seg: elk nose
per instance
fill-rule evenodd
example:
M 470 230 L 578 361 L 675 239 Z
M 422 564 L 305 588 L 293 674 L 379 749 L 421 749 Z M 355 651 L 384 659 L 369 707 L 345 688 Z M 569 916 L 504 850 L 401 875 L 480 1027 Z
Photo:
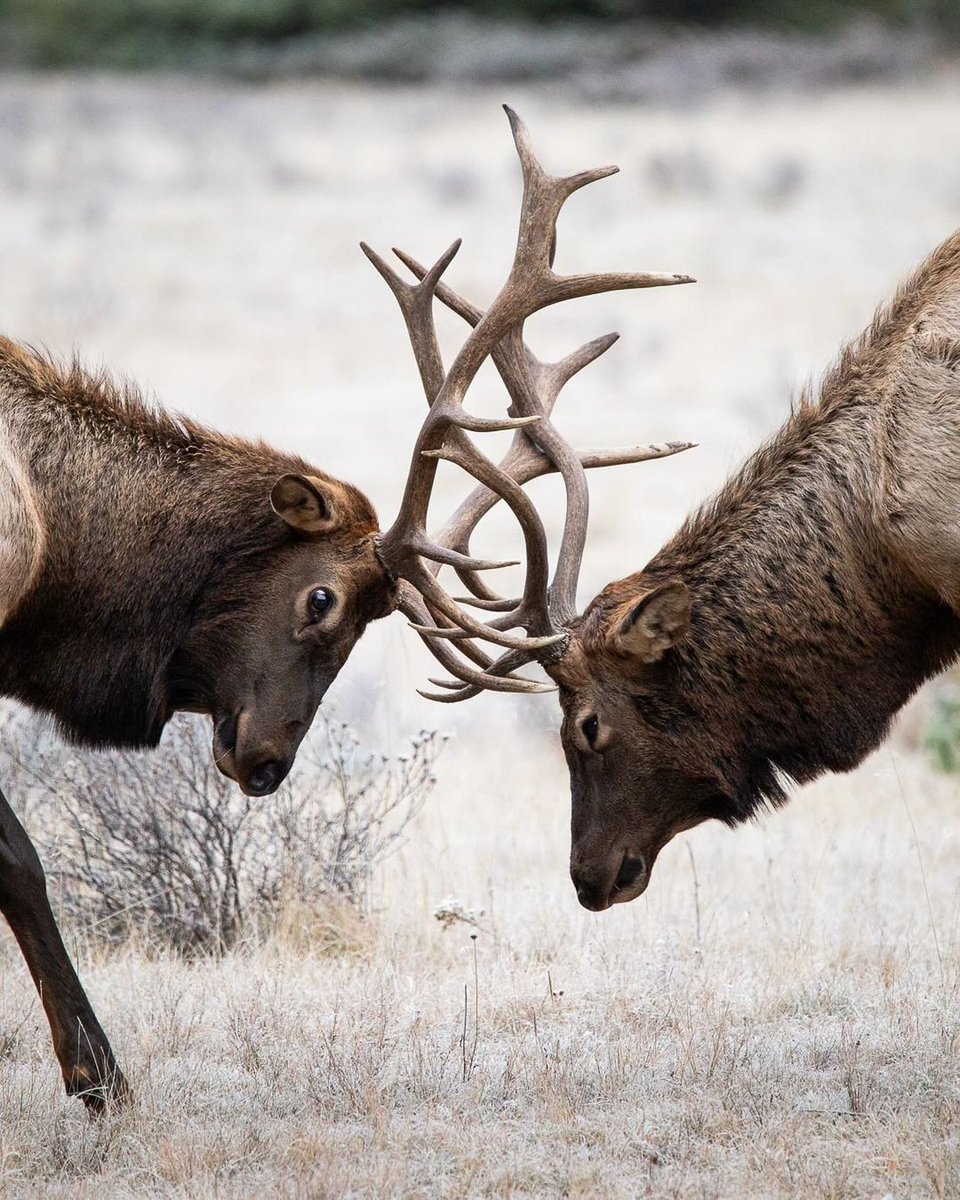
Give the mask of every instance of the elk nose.
M 614 884 L 614 890 L 619 891 L 627 890 L 643 876 L 646 870 L 645 860 L 641 857 L 625 856 L 622 863 Z
M 245 789 L 249 795 L 260 796 L 271 793 L 279 786 L 286 774 L 286 769 L 283 764 L 275 760 L 269 760 L 260 764 L 251 771 L 247 779 Z
M 610 888 L 609 883 L 598 883 L 589 879 L 586 875 L 571 869 L 571 876 L 575 887 L 578 900 L 582 906 L 591 911 L 601 912 L 609 906 L 609 898 Z

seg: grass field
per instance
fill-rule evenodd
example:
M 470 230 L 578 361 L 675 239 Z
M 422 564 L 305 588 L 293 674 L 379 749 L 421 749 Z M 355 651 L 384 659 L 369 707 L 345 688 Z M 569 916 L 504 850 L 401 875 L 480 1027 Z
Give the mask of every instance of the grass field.
M 62 1097 L 41 1014 L 13 948 L 4 946 L 0 1017 L 4 1053 L 0 1108 L 0 1178 L 5 1196 L 314 1196 L 954 1196 L 960 1186 L 958 1047 L 957 785 L 933 780 L 911 756 L 885 751 L 852 778 L 810 787 L 782 817 L 736 834 L 704 829 L 665 852 L 648 898 L 598 919 L 577 909 L 566 875 L 561 771 L 548 747 L 535 745 L 520 763 L 485 773 L 473 757 L 450 753 L 434 803 L 381 881 L 369 921 L 346 928 L 338 951 L 298 920 L 263 946 L 193 963 L 131 950 L 104 956 L 78 942 L 85 976 L 137 1094 L 130 1111 L 92 1124 L 79 1104 Z M 476 914 L 476 924 L 441 925 L 432 912 L 450 899 Z
M 424 725 L 453 734 L 437 765 L 438 784 L 399 852 L 378 869 L 364 921 L 336 909 L 294 913 L 267 939 L 219 958 L 179 959 L 137 943 L 109 950 L 80 928 L 69 931 L 89 991 L 136 1093 L 129 1110 L 96 1123 L 62 1094 L 41 1011 L 11 938 L 0 934 L 0 1194 L 6 1197 L 810 1197 L 952 1197 L 960 1194 L 960 850 L 957 779 L 935 774 L 918 748 L 924 697 L 886 747 L 854 774 L 806 787 L 784 812 L 738 832 L 703 827 L 667 848 L 643 899 L 597 916 L 579 909 L 566 872 L 568 803 L 552 696 L 514 705 L 490 696 L 448 712 L 414 696 L 428 661 L 398 619 L 371 629 L 330 698 L 372 750 L 391 751 Z M 372 90 L 301 84 L 246 88 L 172 78 L 0 78 L 0 326 L 8 334 L 105 361 L 141 379 L 175 408 L 294 448 L 366 488 L 386 516 L 397 502 L 421 404 L 392 300 L 355 248 L 360 237 L 427 257 L 466 234 L 453 281 L 481 302 L 497 288 L 513 236 L 517 178 L 498 100 L 511 99 L 528 120 L 546 163 L 562 171 L 618 160 L 624 175 L 578 196 L 561 231 L 561 262 L 575 270 L 625 266 L 690 271 L 701 283 L 663 295 L 600 298 L 530 326 L 545 354 L 619 326 L 623 344 L 579 380 L 562 407 L 562 424 L 580 444 L 691 437 L 701 450 L 597 481 L 583 593 L 642 564 L 663 537 L 786 412 L 790 397 L 861 326 L 901 273 L 960 223 L 960 157 L 953 150 L 960 85 L 947 73 L 921 84 L 758 101 L 735 93 L 700 109 L 572 104 L 553 92 Z M 494 412 L 499 398 L 486 379 L 475 407 Z M 555 492 L 536 492 L 557 530 Z M 491 545 L 510 538 L 508 523 L 492 521 Z M 12 799 L 25 781 L 3 778 Z M 458 481 L 444 477 L 441 505 Z

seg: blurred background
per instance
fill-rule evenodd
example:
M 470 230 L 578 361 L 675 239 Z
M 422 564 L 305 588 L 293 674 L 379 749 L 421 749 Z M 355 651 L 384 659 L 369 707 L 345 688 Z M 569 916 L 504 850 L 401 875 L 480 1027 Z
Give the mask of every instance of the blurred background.
M 423 80 L 454 72 L 479 78 L 556 76 L 590 60 L 608 65 L 642 59 L 684 33 L 755 30 L 765 33 L 835 36 L 853 22 L 870 22 L 899 38 L 905 31 L 955 35 L 960 22 L 958 0 L 482 0 L 470 4 L 439 0 L 76 0 L 5 0 L 2 10 L 6 61 L 19 65 L 145 67 L 189 65 L 251 71 L 314 67 L 343 76 Z M 453 63 L 437 63 L 435 54 L 455 25 L 472 32 Z

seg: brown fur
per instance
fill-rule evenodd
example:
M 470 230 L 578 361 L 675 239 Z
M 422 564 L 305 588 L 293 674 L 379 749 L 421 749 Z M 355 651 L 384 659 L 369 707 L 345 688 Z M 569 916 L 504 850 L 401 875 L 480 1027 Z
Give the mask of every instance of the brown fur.
M 67 737 L 96 746 L 153 746 L 174 710 L 192 710 L 213 716 L 216 765 L 254 795 L 272 791 L 285 775 L 321 700 L 367 623 L 395 606 L 395 585 L 375 554 L 376 514 L 362 492 L 266 445 L 229 437 L 150 408 L 133 387 L 0 340 L 0 692 L 53 717 Z M 10 807 L 0 794 L 0 908 L 15 931 L 44 1000 L 67 1085 L 95 1106 L 124 1088 L 110 1050 L 66 956 L 46 901 L 42 869 Z M 311 597 L 320 587 L 335 599 L 319 617 L 311 607 Z
M 960 409 L 960 233 L 928 258 L 824 378 L 818 402 L 803 396 L 782 429 L 639 573 L 606 586 L 574 628 L 571 651 L 552 672 L 560 686 L 565 718 L 563 736 L 573 787 L 572 872 L 583 904 L 597 909 L 641 894 L 660 848 L 676 833 L 712 816 L 733 824 L 785 799 L 788 782 L 852 768 L 883 739 L 896 712 L 923 681 L 943 668 L 960 653 Z M 690 614 L 679 621 L 663 597 L 686 594 Z M 582 727 L 593 716 L 598 728 L 592 749 Z

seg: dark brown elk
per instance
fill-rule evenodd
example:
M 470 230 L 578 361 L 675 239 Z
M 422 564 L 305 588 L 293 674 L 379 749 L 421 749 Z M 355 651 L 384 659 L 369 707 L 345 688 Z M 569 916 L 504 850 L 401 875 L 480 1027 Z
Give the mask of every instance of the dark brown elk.
M 581 904 L 597 912 L 642 894 L 660 849 L 677 833 L 712 818 L 732 826 L 785 801 L 788 784 L 855 767 L 884 737 L 893 717 L 920 684 L 955 659 L 960 649 L 960 529 L 952 497 L 960 477 L 960 233 L 934 252 L 825 377 L 818 400 L 803 396 L 780 432 L 640 571 L 608 586 L 578 616 L 574 600 L 586 524 L 585 467 L 639 459 L 685 447 L 671 446 L 624 454 L 571 451 L 549 419 L 563 379 L 606 348 L 602 339 L 556 367 L 540 365 L 522 343 L 523 320 L 540 305 L 609 286 L 642 286 L 609 276 L 564 280 L 551 270 L 557 212 L 566 194 L 605 171 L 552 181 L 536 163 L 523 125 L 511 118 L 525 178 L 520 238 L 509 282 L 485 315 L 438 280 L 449 254 L 430 272 L 401 256 L 421 282 L 417 305 L 405 304 L 411 337 L 435 411 L 463 392 L 462 353 L 444 380 L 433 345 L 430 304 L 433 294 L 476 326 L 467 343 L 472 368 L 479 353 L 492 355 L 510 394 L 514 416 L 528 419 L 499 467 L 459 439 L 437 450 L 427 423 L 419 452 L 459 462 L 483 484 L 437 538 L 430 569 L 422 559 L 422 519 L 431 477 L 421 462 L 412 465 L 405 516 L 383 540 L 386 558 L 405 582 L 400 604 L 452 677 L 432 699 L 458 701 L 484 690 L 537 691 L 543 685 L 514 678 L 513 669 L 538 660 L 557 684 L 563 715 L 561 736 L 573 790 L 571 872 Z M 525 594 L 519 601 L 500 599 L 482 583 L 467 555 L 471 530 L 499 496 L 510 502 L 523 528 L 528 559 Z M 548 584 L 543 526 L 519 484 L 553 469 L 563 473 L 569 503 L 558 567 Z M 435 563 L 453 562 L 475 606 L 501 614 L 485 623 L 473 619 L 437 584 Z M 495 660 L 480 643 L 506 648 Z
M 395 608 L 395 585 L 376 555 L 377 518 L 366 496 L 294 457 L 151 411 L 132 389 L 51 361 L 0 338 L 0 692 L 52 717 L 67 738 L 91 746 L 155 747 L 170 716 L 179 709 L 207 714 L 214 720 L 213 751 L 218 767 L 251 795 L 265 796 L 284 779 L 320 702 L 368 622 Z M 48 903 L 43 869 L 24 830 L 0 793 L 0 908 L 17 938 L 46 1010 L 66 1087 L 96 1109 L 125 1088 L 113 1054 L 68 958 Z

